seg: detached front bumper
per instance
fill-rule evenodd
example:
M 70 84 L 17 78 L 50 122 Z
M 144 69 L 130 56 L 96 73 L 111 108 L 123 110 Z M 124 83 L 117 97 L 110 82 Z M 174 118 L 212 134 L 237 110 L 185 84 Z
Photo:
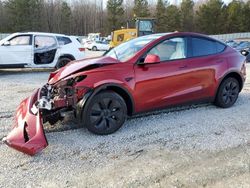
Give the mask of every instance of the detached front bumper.
M 41 115 L 41 113 L 34 105 L 39 98 L 41 89 L 38 89 L 29 97 L 23 100 L 19 106 L 18 107 L 16 111 L 14 119 L 14 123 L 12 131 L 3 140 L 7 145 L 17 150 L 30 155 L 34 155 L 42 150 L 46 147 L 48 146 L 48 144 L 43 128 L 43 121 Z

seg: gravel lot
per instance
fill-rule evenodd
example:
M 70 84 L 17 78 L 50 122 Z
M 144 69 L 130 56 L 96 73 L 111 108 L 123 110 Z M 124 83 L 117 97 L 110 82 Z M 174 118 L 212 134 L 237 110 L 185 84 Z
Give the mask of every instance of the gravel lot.
M 250 75 L 236 104 L 232 108 L 226 109 L 221 109 L 209 104 L 170 109 L 132 118 L 115 134 L 104 136 L 93 135 L 85 129 L 78 129 L 63 131 L 67 127 L 77 127 L 76 123 L 69 118 L 52 128 L 46 126 L 47 136 L 49 145 L 44 151 L 33 157 L 18 152 L 0 143 L 0 155 L 1 159 L 0 168 L 0 187 L 132 187 L 233 187 L 250 187 Z M 27 70 L 0 70 L 0 139 L 9 132 L 14 111 L 22 99 L 31 94 L 34 89 L 39 87 L 46 83 L 49 72 L 42 70 L 37 71 Z M 88 52 L 88 56 L 94 56 L 100 53 Z

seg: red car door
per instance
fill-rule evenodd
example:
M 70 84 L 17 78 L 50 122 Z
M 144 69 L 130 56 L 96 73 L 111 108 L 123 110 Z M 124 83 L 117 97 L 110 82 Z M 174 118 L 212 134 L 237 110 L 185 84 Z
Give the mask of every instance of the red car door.
M 135 89 L 136 112 L 160 108 L 166 106 L 178 104 L 188 100 L 186 97 L 192 92 L 192 88 L 188 80 L 189 75 L 187 72 L 187 61 L 188 63 L 187 54 L 187 38 L 177 37 L 176 38 L 168 39 L 164 41 L 157 45 L 148 52 L 148 54 L 154 54 L 160 56 L 160 63 L 136 65 L 134 66 L 136 83 Z
M 173 105 L 179 103 L 184 100 L 184 96 L 188 90 L 186 77 L 184 68 L 185 70 L 187 60 L 175 60 L 177 61 L 166 62 L 162 62 L 158 64 L 144 65 L 135 65 L 135 76 L 136 80 L 135 91 L 136 110 L 137 112 L 160 108 L 169 105 Z
M 223 44 L 210 39 L 199 37 L 191 37 L 189 38 L 192 48 L 190 48 L 191 52 L 190 57 L 187 62 L 187 66 L 185 70 L 191 91 L 187 97 L 189 100 L 205 99 L 209 100 L 213 99 L 215 93 L 217 88 L 217 77 L 218 72 L 227 68 L 227 63 L 224 57 L 219 54 L 227 47 Z

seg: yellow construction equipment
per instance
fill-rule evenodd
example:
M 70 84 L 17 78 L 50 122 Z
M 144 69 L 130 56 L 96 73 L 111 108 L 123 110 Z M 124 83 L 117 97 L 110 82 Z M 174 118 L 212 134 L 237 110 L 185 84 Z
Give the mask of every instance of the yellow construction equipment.
M 152 18 L 136 18 L 135 24 L 135 28 L 130 28 L 124 29 L 116 30 L 111 33 L 111 37 L 110 46 L 111 48 L 115 47 L 120 44 L 127 41 L 137 37 L 154 33 L 154 19 Z

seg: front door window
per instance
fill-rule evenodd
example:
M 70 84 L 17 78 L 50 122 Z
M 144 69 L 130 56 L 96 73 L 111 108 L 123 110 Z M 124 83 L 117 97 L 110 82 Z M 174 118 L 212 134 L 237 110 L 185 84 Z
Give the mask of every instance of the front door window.
M 187 57 L 186 48 L 186 40 L 185 38 L 181 38 L 177 37 L 179 38 L 172 38 L 164 41 L 157 45 L 153 48 L 150 50 L 148 54 L 152 54 L 160 56 L 159 57 L 161 62 L 164 61 L 180 59 L 186 58 Z

